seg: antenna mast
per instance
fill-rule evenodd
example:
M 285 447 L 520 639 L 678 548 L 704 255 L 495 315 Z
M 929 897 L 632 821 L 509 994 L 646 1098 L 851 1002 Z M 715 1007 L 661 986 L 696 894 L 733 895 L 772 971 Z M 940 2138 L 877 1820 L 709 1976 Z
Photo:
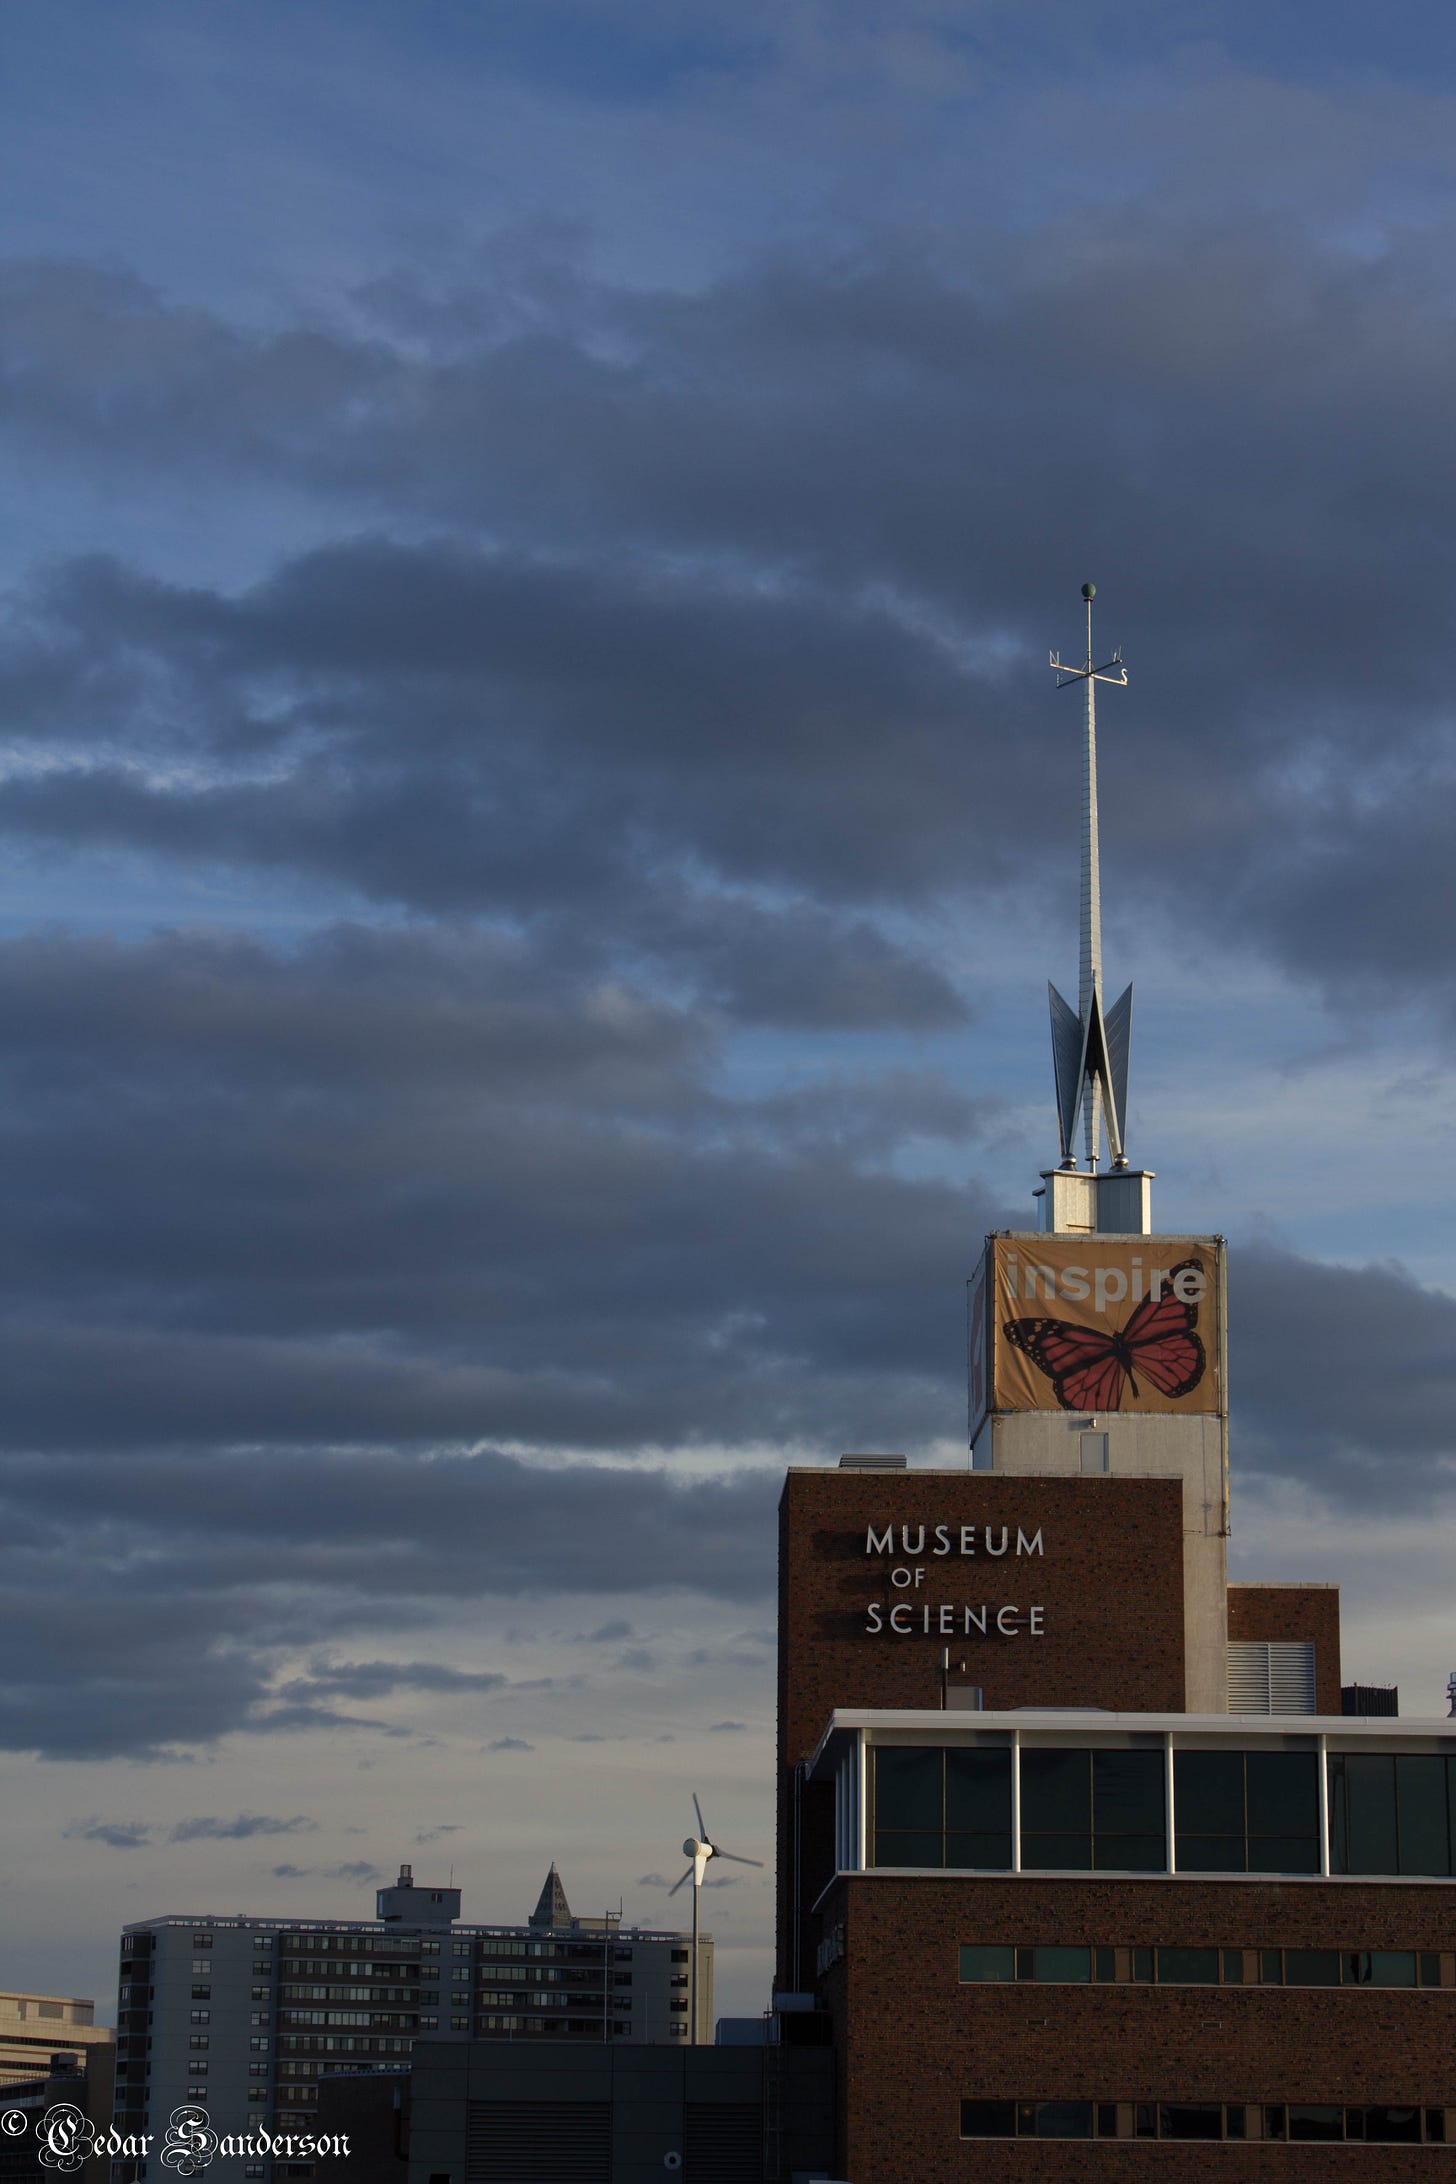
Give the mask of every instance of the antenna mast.
M 1087 1166 L 1094 1172 L 1099 1162 L 1103 1118 L 1115 1167 L 1125 1167 L 1124 1136 L 1126 1081 L 1131 1005 L 1131 986 L 1111 1010 L 1104 1010 L 1102 970 L 1099 823 L 1095 707 L 1095 686 L 1099 681 L 1125 687 L 1128 679 L 1119 648 L 1099 666 L 1092 643 L 1092 607 L 1096 586 L 1089 582 L 1081 586 L 1086 618 L 1086 647 L 1083 665 L 1070 665 L 1054 651 L 1049 658 L 1059 688 L 1080 681 L 1085 687 L 1084 820 L 1081 854 L 1079 997 L 1075 1015 L 1054 988 L 1050 988 L 1054 1058 L 1063 1167 L 1075 1167 L 1078 1121 L 1082 1122 Z

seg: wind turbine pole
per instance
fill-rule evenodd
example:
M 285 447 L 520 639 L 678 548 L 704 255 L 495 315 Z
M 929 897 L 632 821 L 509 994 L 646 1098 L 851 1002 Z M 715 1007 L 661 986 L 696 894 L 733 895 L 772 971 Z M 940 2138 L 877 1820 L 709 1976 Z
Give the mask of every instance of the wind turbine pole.
M 698 1994 L 699 1908 L 700 1886 L 694 1885 L 692 1892 L 693 1915 L 691 1953 L 690 2036 L 690 2047 L 696 2048 L 697 2040 Z

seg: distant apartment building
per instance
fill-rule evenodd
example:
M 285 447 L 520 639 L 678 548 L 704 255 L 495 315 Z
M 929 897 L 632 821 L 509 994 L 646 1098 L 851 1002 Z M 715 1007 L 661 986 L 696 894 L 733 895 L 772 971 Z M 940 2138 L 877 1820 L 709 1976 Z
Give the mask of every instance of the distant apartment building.
M 90 1999 L 8 1992 L 0 1994 L 0 2092 L 13 2083 L 47 2077 L 57 2056 L 73 2057 L 75 2069 L 84 2070 L 89 2048 L 111 2048 L 115 2037 L 111 2028 L 94 2024 L 94 2001 Z
M 124 2177 L 164 2176 L 156 2153 L 172 2109 L 187 2101 L 202 2104 L 219 2134 L 288 2137 L 315 2132 L 321 2079 L 408 2059 L 417 2037 L 464 2042 L 479 2038 L 609 2044 L 689 2042 L 693 1970 L 691 1942 L 685 1934 L 627 1927 L 618 1918 L 573 1918 L 554 1865 L 530 1921 L 515 1927 L 460 1925 L 460 1890 L 417 1886 L 405 1865 L 396 1884 L 378 1891 L 374 1922 L 170 1916 L 131 1924 L 122 1936 L 118 2007 L 116 2128 L 155 2137 L 149 2159 L 120 2165 Z M 307 2177 L 311 2164 L 286 2153 L 216 2158 L 207 2173 L 214 2180 Z M 700 2038 L 711 2038 L 713 1946 L 710 1934 L 698 1942 L 697 2021 Z

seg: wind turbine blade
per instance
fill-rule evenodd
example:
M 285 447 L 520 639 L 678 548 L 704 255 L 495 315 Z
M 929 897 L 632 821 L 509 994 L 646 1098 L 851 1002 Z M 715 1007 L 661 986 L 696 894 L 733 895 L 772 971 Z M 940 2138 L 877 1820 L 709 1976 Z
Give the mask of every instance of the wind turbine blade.
M 751 1867 L 762 1868 L 765 1862 L 720 1850 L 715 1845 L 715 1855 L 733 1862 L 741 1863 Z
M 695 1792 L 692 1799 L 694 1806 L 697 1822 L 699 1839 L 707 1841 L 707 1833 L 698 1797 Z
M 669 1897 L 675 1895 L 685 1885 L 694 1878 L 695 1866 L 690 1864 L 685 1873 L 680 1879 L 669 1891 Z

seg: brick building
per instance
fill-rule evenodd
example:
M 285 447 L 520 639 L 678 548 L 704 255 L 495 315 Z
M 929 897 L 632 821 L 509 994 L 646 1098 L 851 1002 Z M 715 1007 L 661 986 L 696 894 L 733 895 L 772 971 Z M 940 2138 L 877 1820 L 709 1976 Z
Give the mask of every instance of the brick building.
M 1130 995 L 1102 1004 L 1093 684 L 1125 681 L 1120 662 L 1093 667 L 1090 586 L 1085 687 L 1087 697 L 1080 1007 L 1051 994 L 1060 1163 L 1042 1174 L 1040 1229 L 990 1237 L 969 1287 L 970 1450 L 963 1470 L 909 1469 L 903 1457 L 846 1457 L 838 1470 L 791 1470 L 781 1499 L 778 1730 L 779 1982 L 829 2013 L 837 2057 L 837 2175 L 858 2184 L 1118 2178 L 1415 2178 L 1456 2166 L 1456 1720 L 1341 1713 L 1339 1594 L 1327 1585 L 1228 1584 L 1229 1419 L 1223 1239 L 1153 1232 L 1150 1173 L 1130 1167 L 1124 1148 Z

